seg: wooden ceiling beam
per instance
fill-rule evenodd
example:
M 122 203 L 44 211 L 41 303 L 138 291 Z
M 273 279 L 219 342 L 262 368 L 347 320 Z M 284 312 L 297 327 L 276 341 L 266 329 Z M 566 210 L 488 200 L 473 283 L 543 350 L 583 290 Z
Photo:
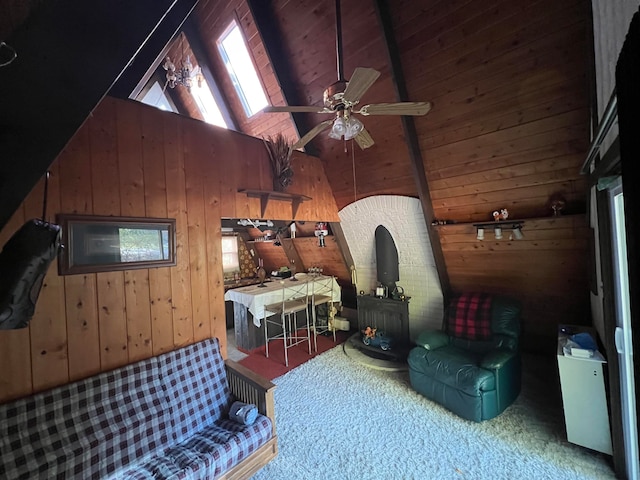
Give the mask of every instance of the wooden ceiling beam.
M 450 283 L 439 235 L 432 224 L 435 217 L 421 151 L 413 117 L 407 116 L 401 117 L 404 136 L 410 157 L 411 166 L 423 212 L 426 225 L 443 294 L 446 302 L 450 293 Z M 401 62 L 400 55 L 393 28 L 390 9 L 386 0 L 375 0 L 375 9 L 381 29 L 391 69 L 391 74 L 397 100 L 398 102 L 409 101 L 409 98 Z
M 62 0 L 54 2 L 42 2 L 7 41 L 17 52 L 17 59 L 0 72 L 0 165 L 0 228 L 2 228 L 88 116 L 163 23 L 178 11 L 190 11 L 198 0 L 141 0 L 134 2 L 114 2 L 110 0 L 96 0 L 89 2 L 79 2 L 72 0 Z
M 303 105 L 307 103 L 298 98 L 297 90 L 289 64 L 288 56 L 282 47 L 281 34 L 278 29 L 276 20 L 273 11 L 273 0 L 246 0 L 265 48 L 266 53 L 287 105 Z M 294 112 L 290 115 L 300 138 L 312 128 L 304 113 Z M 305 147 L 305 153 L 318 157 L 318 149 L 310 142 Z

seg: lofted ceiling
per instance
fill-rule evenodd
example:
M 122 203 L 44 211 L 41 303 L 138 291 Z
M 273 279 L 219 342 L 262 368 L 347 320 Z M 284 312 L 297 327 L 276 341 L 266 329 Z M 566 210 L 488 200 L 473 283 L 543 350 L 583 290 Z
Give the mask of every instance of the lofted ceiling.
M 362 120 L 376 143 L 367 150 L 319 135 L 307 146 L 307 152 L 320 157 L 339 209 L 368 196 L 390 194 L 420 197 L 426 222 L 456 223 L 428 228 L 440 272 L 447 271 L 453 292 L 478 286 L 527 298 L 528 328 L 552 338 L 554 322 L 588 318 L 588 229 L 585 224 L 587 180 L 579 173 L 589 145 L 590 105 L 593 89 L 590 2 L 586 0 L 393 0 L 342 0 L 344 74 L 348 80 L 356 67 L 372 67 L 382 74 L 362 98 L 362 104 L 403 101 L 430 101 L 434 108 L 424 117 L 369 116 Z M 194 52 L 198 52 L 218 85 L 239 131 L 258 137 L 282 133 L 295 141 L 327 116 L 304 113 L 257 114 L 246 119 L 217 51 L 216 41 L 233 19 L 241 26 L 271 105 L 322 105 L 322 92 L 336 80 L 335 0 L 147 0 L 130 9 L 123 3 L 98 2 L 102 9 L 82 7 L 72 0 L 15 2 L 0 0 L 0 35 L 18 48 L 18 61 L 0 71 L 0 128 L 0 145 L 5 156 L 0 163 L 0 222 L 2 226 L 104 95 L 126 96 L 157 69 L 167 51 L 175 58 L 184 47 L 174 41 L 184 31 Z M 527 219 L 524 242 L 477 242 L 473 222 L 492 220 L 492 211 L 508 208 L 511 218 Z M 564 218 L 551 218 L 550 199 L 560 195 L 565 199 Z M 155 9 L 155 20 L 139 13 L 142 8 Z M 145 29 L 131 27 L 146 18 Z
M 367 196 L 393 194 L 420 198 L 443 291 L 478 289 L 514 295 L 525 303 L 527 338 L 535 345 L 538 338 L 554 338 L 556 324 L 570 318 L 578 324 L 588 320 L 589 230 L 585 221 L 588 181 L 579 173 L 589 146 L 590 100 L 593 89 L 590 2 L 586 0 L 418 0 L 343 0 L 342 7 L 344 74 L 348 80 L 357 66 L 380 70 L 381 76 L 362 97 L 362 104 L 404 101 L 432 101 L 432 111 L 424 117 L 369 116 L 361 118 L 376 144 L 363 151 L 354 143 L 329 139 L 325 132 L 315 137 L 307 150 L 321 159 L 339 209 Z M 216 39 L 232 19 L 239 20 L 273 105 L 323 105 L 322 92 L 336 80 L 335 0 L 229 0 L 201 0 L 192 17 L 227 98 L 234 97 L 215 49 Z M 243 132 L 257 136 L 284 133 L 291 136 L 303 135 L 328 116 L 308 113 L 261 114 L 242 123 Z M 526 219 L 524 240 L 476 240 L 474 222 L 493 221 L 492 212 L 507 208 L 511 219 Z M 551 199 L 564 198 L 563 218 L 552 218 Z M 242 113 L 229 102 L 237 118 Z M 447 225 L 430 226 L 436 220 Z
M 323 131 L 305 149 L 322 160 L 339 208 L 365 196 L 383 194 L 418 196 L 434 210 L 425 217 L 459 222 L 489 220 L 492 211 L 505 207 L 521 218 L 549 215 L 549 197 L 558 193 L 566 197 L 566 212 L 585 212 L 585 182 L 578 172 L 589 140 L 590 2 L 583 0 L 498 0 L 489 4 L 480 0 L 422 0 L 418 1 L 346 0 L 342 2 L 343 73 L 348 80 L 356 67 L 371 67 L 382 74 L 363 96 L 361 104 L 402 101 L 432 101 L 434 109 L 425 117 L 370 116 L 361 118 L 376 144 L 364 151 L 351 142 L 331 140 Z M 172 24 L 176 32 L 187 31 L 190 44 L 196 45 L 227 103 L 238 130 L 257 137 L 283 133 L 293 141 L 330 116 L 307 113 L 258 114 L 246 119 L 217 51 L 216 40 L 233 19 L 242 29 L 272 105 L 321 105 L 324 89 L 337 80 L 336 63 L 335 0 L 200 0 L 182 28 L 180 18 Z M 101 88 L 121 77 L 109 94 L 122 96 L 124 91 L 131 90 L 154 61 L 156 69 L 171 46 L 172 29 L 164 29 L 165 37 L 137 53 L 135 61 L 123 72 L 101 82 Z M 43 5 L 35 0 L 21 4 L 0 0 L 3 14 L 0 29 L 3 38 L 33 37 L 34 27 L 28 23 L 30 10 L 43 11 Z M 60 92 L 69 92 L 69 71 L 65 58 L 80 58 L 84 50 L 59 50 L 46 58 L 55 59 L 67 73 L 52 76 Z M 52 125 L 76 126 L 100 98 L 98 90 L 90 102 L 75 109 L 79 121 L 52 121 Z M 42 100 L 51 103 L 51 118 L 68 114 L 61 107 L 68 98 L 42 94 Z M 78 32 L 74 43 L 107 47 L 118 39 L 96 43 L 89 32 Z M 14 101 L 16 88 L 37 93 L 35 86 L 15 81 L 5 100 Z M 123 10 L 109 17 L 134 22 L 139 14 Z M 32 79 L 53 69 L 44 66 L 27 76 Z M 106 65 L 113 59 L 102 52 L 98 58 L 86 52 Z M 63 8 L 72 9 L 73 2 L 59 2 L 59 17 Z M 42 171 L 26 175 L 33 186 Z M 76 27 L 78 18 L 67 23 L 70 30 Z M 24 104 L 37 107 L 37 98 Z M 189 2 L 180 1 L 188 14 Z M 49 163 L 56 157 L 51 149 Z M 165 11 L 174 8 L 168 1 Z
M 322 108 L 324 90 L 338 80 L 336 49 L 336 23 L 335 0 L 289 2 L 276 0 L 271 2 L 237 0 L 229 2 L 201 1 L 195 11 L 196 22 L 207 46 L 214 69 L 221 67 L 216 59 L 215 40 L 232 18 L 239 18 L 267 90 L 274 83 L 280 87 L 278 92 L 270 92 L 271 105 L 313 105 Z M 400 117 L 394 116 L 360 117 L 377 144 L 364 152 L 354 143 L 329 139 L 326 131 L 318 135 L 306 148 L 307 152 L 319 156 L 324 162 L 339 208 L 359 198 L 376 193 L 391 193 L 418 196 L 416 182 L 413 176 L 408 151 L 403 141 L 403 132 Z M 344 77 L 348 80 L 356 67 L 371 67 L 381 72 L 381 76 L 365 94 L 360 104 L 398 101 L 391 76 L 391 69 L 381 26 L 376 13 L 376 2 L 368 0 L 342 2 L 341 8 Z M 284 118 L 294 123 L 294 131 L 288 130 L 282 122 L 275 125 L 267 124 L 258 131 L 250 127 L 246 132 L 257 136 L 284 132 L 296 140 L 322 121 L 332 119 L 332 115 L 307 113 L 285 114 L 261 113 L 254 122 L 272 122 Z M 234 95 L 222 79 L 223 88 L 232 96 Z M 354 162 L 356 169 L 356 192 L 354 192 Z M 215 27 L 208 23 L 212 16 L 216 18 Z M 409 98 L 405 100 L 428 100 L 428 98 Z M 421 125 L 427 118 L 419 118 Z
M 341 3 L 344 76 L 349 79 L 357 66 L 378 69 L 381 77 L 362 95 L 361 104 L 404 101 L 430 101 L 434 108 L 425 117 L 374 116 L 360 117 L 376 144 L 363 151 L 354 143 L 329 139 L 326 130 L 314 138 L 305 149 L 322 160 L 339 208 L 369 195 L 396 194 L 423 198 L 434 209 L 426 217 L 457 222 L 490 220 L 492 210 L 507 208 L 520 218 L 549 215 L 549 197 L 561 193 L 567 201 L 566 214 L 585 211 L 585 182 L 579 171 L 589 140 L 589 2 L 578 0 L 556 2 L 549 0 L 484 2 L 477 0 L 432 0 L 410 1 L 352 0 Z M 258 137 L 282 133 L 295 140 L 332 115 L 308 113 L 280 114 L 260 113 L 246 120 L 216 50 L 216 40 L 234 18 L 241 25 L 272 105 L 323 105 L 323 91 L 337 80 L 335 0 L 301 1 L 277 0 L 200 0 L 192 16 L 194 31 L 207 53 L 207 60 L 242 131 Z

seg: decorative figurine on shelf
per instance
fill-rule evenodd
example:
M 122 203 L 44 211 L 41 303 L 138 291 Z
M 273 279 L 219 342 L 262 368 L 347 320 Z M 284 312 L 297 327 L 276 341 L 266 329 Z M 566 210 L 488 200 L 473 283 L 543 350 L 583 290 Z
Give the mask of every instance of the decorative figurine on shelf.
M 258 278 L 260 281 L 259 287 L 266 287 L 266 285 L 264 285 L 264 283 L 266 276 L 266 271 L 263 266 L 263 261 L 262 259 L 258 259 L 259 265 L 256 271 Z
M 564 208 L 566 204 L 566 201 L 562 194 L 558 193 L 555 193 L 550 196 L 549 200 L 549 204 L 553 212 L 553 216 L 559 216 Z
M 298 280 L 296 277 L 296 266 L 295 261 L 296 260 L 292 259 L 290 261 L 290 268 L 291 276 L 290 280 L 292 281 L 296 281 Z
M 495 222 L 498 222 L 503 220 L 507 220 L 509 216 L 509 212 L 506 208 L 502 208 L 504 209 L 494 211 L 492 214 L 493 217 Z

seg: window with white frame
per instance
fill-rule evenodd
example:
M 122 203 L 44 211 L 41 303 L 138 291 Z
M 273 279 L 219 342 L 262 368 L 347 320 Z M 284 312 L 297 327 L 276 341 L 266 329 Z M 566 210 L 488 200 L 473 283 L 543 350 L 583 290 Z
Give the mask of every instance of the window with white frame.
M 261 110 L 268 105 L 267 99 L 263 88 L 249 53 L 247 46 L 240 29 L 234 20 L 231 24 L 218 40 L 218 48 L 234 86 L 240 99 L 247 117 L 250 117 Z
M 238 252 L 238 242 L 237 237 L 234 233 L 233 235 L 223 235 L 222 240 L 222 255 L 223 271 L 224 275 L 233 274 L 240 271 L 239 257 Z

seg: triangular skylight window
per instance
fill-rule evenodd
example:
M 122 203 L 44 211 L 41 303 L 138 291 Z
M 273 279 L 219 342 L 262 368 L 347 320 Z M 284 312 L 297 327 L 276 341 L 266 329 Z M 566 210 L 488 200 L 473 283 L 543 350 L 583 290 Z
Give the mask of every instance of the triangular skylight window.
M 177 110 L 173 104 L 167 96 L 165 91 L 158 81 L 155 81 L 151 87 L 147 91 L 140 99 L 141 102 L 158 108 L 166 111 L 177 112 Z

